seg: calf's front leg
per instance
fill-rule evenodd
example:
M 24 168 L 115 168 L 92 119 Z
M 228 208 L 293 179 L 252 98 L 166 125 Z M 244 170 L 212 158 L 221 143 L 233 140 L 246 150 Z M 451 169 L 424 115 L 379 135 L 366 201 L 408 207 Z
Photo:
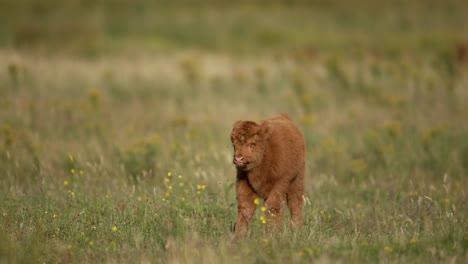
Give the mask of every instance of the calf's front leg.
M 255 198 L 257 198 L 257 195 L 251 187 L 248 182 L 246 178 L 242 179 L 238 179 L 236 186 L 237 197 L 238 207 L 238 217 L 237 222 L 235 228 L 235 236 L 238 240 L 246 237 L 248 233 L 249 225 L 253 215 L 254 215 L 256 209 L 256 205 L 254 202 Z

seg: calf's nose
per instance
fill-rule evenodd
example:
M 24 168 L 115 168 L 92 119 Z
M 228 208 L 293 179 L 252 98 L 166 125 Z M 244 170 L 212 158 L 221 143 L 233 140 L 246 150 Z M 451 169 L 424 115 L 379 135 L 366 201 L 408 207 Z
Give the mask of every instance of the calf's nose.
M 244 157 L 242 156 L 235 156 L 235 160 L 236 162 L 240 162 L 244 161 Z

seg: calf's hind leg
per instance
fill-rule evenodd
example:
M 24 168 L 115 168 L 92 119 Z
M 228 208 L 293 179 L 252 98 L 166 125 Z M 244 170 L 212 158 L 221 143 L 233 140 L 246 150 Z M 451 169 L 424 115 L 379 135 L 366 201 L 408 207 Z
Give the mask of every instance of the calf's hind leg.
M 284 209 L 286 205 L 286 195 L 284 192 L 277 190 L 273 190 L 265 201 L 265 203 L 267 210 L 266 214 L 268 222 L 267 224 L 268 230 L 273 231 L 281 231 L 283 226 L 284 218 Z
M 304 202 L 303 198 L 304 192 L 304 183 L 303 181 L 304 177 L 302 173 L 296 177 L 290 184 L 287 195 L 287 201 L 291 216 L 291 229 L 299 228 L 303 226 L 303 206 Z

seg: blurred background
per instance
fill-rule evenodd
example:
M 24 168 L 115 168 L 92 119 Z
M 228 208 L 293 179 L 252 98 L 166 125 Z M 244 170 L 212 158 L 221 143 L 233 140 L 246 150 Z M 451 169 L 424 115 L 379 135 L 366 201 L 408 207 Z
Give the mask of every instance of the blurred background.
M 204 130 L 205 139 L 196 141 L 222 146 L 230 144 L 225 140 L 234 120 L 243 119 L 259 120 L 281 112 L 289 112 L 303 127 L 309 145 L 315 145 L 319 142 L 342 137 L 344 142 L 363 141 L 364 135 L 376 130 L 389 129 L 391 135 L 418 130 L 420 134 L 438 134 L 434 130 L 466 131 L 466 82 L 468 40 L 466 6 L 464 1 L 327 1 L 192 1 L 188 0 L 166 1 L 83 0 L 57 1 L 18 0 L 3 1 L 0 16 L 1 122 L 7 131 L 1 134 L 8 147 L 26 131 L 41 142 L 49 138 L 80 141 L 95 137 L 99 140 L 99 146 L 112 139 L 126 146 L 155 133 L 173 137 L 175 145 L 183 135 L 186 140 Z M 369 160 L 362 149 L 347 159 Z M 137 174 L 143 169 L 154 169 L 153 161 L 146 168 L 135 168 Z M 322 167 L 333 172 L 338 168 Z
M 403 53 L 418 53 L 429 52 L 444 56 L 452 54 L 456 45 L 466 43 L 466 34 L 463 30 L 466 22 L 464 1 L 455 0 L 445 1 L 386 1 L 382 2 L 368 1 L 304 1 L 300 0 L 284 1 L 195 1 L 187 0 L 165 1 L 84 0 L 54 1 L 19 0 L 15 1 L 3 1 L 1 12 L 1 29 L 0 42 L 3 48 L 50 54 L 69 54 L 92 57 L 108 54 L 127 54 L 156 53 L 194 49 L 209 52 L 222 52 L 234 54 L 281 53 L 289 54 L 295 49 L 308 53 L 343 52 L 347 54 L 356 53 L 376 53 L 387 56 L 397 56 Z

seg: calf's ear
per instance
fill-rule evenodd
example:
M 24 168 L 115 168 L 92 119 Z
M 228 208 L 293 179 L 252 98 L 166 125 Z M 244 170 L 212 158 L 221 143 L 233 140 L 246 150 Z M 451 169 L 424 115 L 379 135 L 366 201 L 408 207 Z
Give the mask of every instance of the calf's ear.
M 259 126 L 259 136 L 265 140 L 266 140 L 270 137 L 271 133 L 271 128 L 269 127 L 269 123 L 266 121 L 262 121 Z

